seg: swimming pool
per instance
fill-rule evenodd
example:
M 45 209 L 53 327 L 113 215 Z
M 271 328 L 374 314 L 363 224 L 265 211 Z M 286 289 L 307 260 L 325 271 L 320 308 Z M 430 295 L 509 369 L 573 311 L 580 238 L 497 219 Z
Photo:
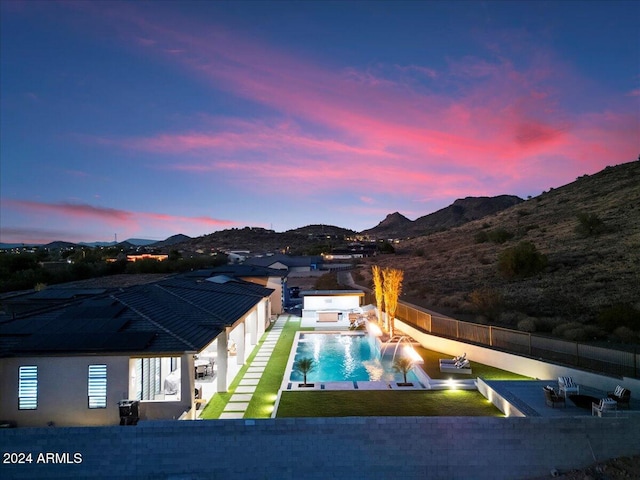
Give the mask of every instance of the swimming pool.
M 392 358 L 385 356 L 382 360 L 375 338 L 365 334 L 331 333 L 299 333 L 294 361 L 307 357 L 315 359 L 315 369 L 307 375 L 307 382 L 364 381 L 393 381 L 400 382 L 404 381 L 402 373 L 394 372 L 392 365 Z M 296 382 L 303 381 L 303 375 L 292 368 L 289 381 Z M 407 375 L 407 382 L 418 382 L 416 374 L 412 370 Z

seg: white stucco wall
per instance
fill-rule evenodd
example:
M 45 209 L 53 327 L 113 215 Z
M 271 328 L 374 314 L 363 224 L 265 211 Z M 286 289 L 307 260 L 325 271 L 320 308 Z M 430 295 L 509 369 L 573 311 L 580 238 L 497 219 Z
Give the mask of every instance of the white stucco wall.
M 359 307 L 360 297 L 362 296 L 356 294 L 352 295 L 330 295 L 304 296 L 304 310 L 311 310 L 320 311 L 325 310 L 345 310 L 347 311 Z
M 117 425 L 120 421 L 118 401 L 130 398 L 129 382 L 130 378 L 130 356 L 76 356 L 74 357 L 39 357 L 7 358 L 0 360 L 0 419 L 18 422 L 18 426 L 45 426 L 52 421 L 56 426 L 80 426 Z M 192 395 L 188 394 L 193 388 L 193 380 L 190 375 L 182 375 L 182 389 L 183 394 L 180 402 L 142 402 L 140 408 L 140 419 L 171 419 L 178 416 L 190 406 Z M 18 410 L 19 366 L 34 365 L 38 367 L 38 405 L 36 410 Z M 94 364 L 103 364 L 107 366 L 107 408 L 88 409 L 88 366 Z M 183 372 L 190 372 L 193 368 L 193 362 L 189 370 L 188 356 L 182 356 L 181 363 Z
M 396 319 L 395 324 L 397 329 L 411 336 L 426 348 L 452 356 L 456 356 L 466 352 L 469 360 L 474 361 L 523 375 L 544 380 L 555 380 L 559 376 L 571 376 L 579 384 L 587 385 L 605 391 L 613 391 L 619 383 L 632 391 L 640 392 L 640 379 L 626 377 L 622 378 L 617 378 L 569 367 L 554 364 L 534 359 L 479 346 L 435 336 L 424 333 Z

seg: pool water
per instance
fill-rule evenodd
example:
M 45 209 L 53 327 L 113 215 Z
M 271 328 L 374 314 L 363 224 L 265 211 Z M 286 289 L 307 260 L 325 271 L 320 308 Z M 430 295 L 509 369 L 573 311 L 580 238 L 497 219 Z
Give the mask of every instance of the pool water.
M 386 357 L 382 359 L 376 346 L 375 339 L 366 335 L 353 335 L 330 333 L 320 333 L 306 334 L 300 333 L 294 361 L 307 357 L 315 359 L 315 369 L 307 374 L 307 382 L 356 381 L 397 381 L 402 382 L 404 379 L 402 373 L 394 372 L 391 358 Z M 303 381 L 303 374 L 293 369 L 289 380 L 298 382 Z M 417 377 L 411 370 L 407 375 L 407 382 L 417 382 Z

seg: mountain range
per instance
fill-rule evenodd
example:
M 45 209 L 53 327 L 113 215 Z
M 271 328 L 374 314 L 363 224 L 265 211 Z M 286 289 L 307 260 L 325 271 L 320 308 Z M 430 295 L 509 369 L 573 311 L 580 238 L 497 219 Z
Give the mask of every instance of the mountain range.
M 481 218 L 441 231 L 405 240 L 398 244 L 394 255 L 380 255 L 368 260 L 360 272 L 364 286 L 371 280 L 370 263 L 401 269 L 404 273 L 403 294 L 407 301 L 462 319 L 507 326 L 525 331 L 551 334 L 571 340 L 591 340 L 608 335 L 617 341 L 639 343 L 640 334 L 640 160 L 606 168 L 598 173 L 578 177 L 575 181 Z M 535 251 L 544 256 L 546 266 L 532 274 L 509 276 L 499 267 L 509 259 L 524 262 L 523 257 L 514 256 L 516 252 Z

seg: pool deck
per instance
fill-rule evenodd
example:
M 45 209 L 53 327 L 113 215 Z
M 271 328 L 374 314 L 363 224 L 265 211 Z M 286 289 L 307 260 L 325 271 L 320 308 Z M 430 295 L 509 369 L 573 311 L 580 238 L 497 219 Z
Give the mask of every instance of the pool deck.
M 558 391 L 557 380 L 509 380 L 505 381 L 493 380 L 488 380 L 484 382 L 499 395 L 523 413 L 526 417 L 575 417 L 592 416 L 591 409 L 578 408 L 568 397 L 566 401 L 566 407 L 560 406 L 551 407 L 546 404 L 542 388 L 548 385 L 552 386 Z M 640 402 L 631 400 L 630 410 L 620 409 L 608 414 L 612 416 L 640 415 Z M 592 396 L 596 398 L 603 398 L 607 396 L 606 392 L 580 384 L 580 394 Z

